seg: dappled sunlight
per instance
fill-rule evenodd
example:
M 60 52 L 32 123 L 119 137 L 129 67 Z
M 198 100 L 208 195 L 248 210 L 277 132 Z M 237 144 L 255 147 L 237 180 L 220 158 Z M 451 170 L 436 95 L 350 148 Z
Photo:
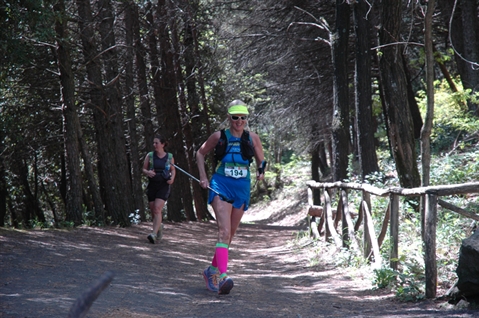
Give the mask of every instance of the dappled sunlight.
M 119 248 L 130 248 L 134 250 L 141 251 L 145 251 L 145 252 L 150 250 L 151 249 L 145 246 L 131 246 L 130 244 L 130 246 L 123 244 L 117 244 L 116 246 Z
M 50 296 L 45 295 L 44 297 L 31 298 L 27 298 L 28 301 L 36 302 L 40 302 L 46 304 L 61 304 L 69 306 L 67 305 L 75 300 L 74 299 L 65 297 L 53 297 L 53 295 L 48 295 Z
M 116 236 L 118 237 L 130 239 L 136 239 L 137 237 L 127 232 L 118 232 L 117 229 L 119 228 L 111 228 L 91 227 L 86 227 L 88 230 L 99 234 L 106 235 Z
M 110 288 L 118 288 L 126 290 L 140 291 L 144 291 L 149 293 L 161 295 L 168 295 L 178 297 L 190 298 L 190 296 L 189 295 L 170 287 L 170 288 L 163 287 L 161 288 L 154 288 L 151 284 L 145 285 L 140 285 L 136 286 L 120 284 L 113 284 L 112 282 L 112 287 Z
M 99 277 L 108 270 L 114 274 L 113 280 L 101 294 L 90 309 L 89 317 L 113 317 L 117 318 L 136 317 L 203 317 L 224 316 L 225 307 L 231 317 L 306 317 L 305 312 L 334 312 L 337 317 L 353 316 L 359 307 L 367 316 L 378 317 L 402 316 L 393 312 L 405 311 L 393 302 L 391 293 L 372 293 L 370 282 L 359 283 L 333 266 L 323 264 L 319 258 L 313 267 L 310 260 L 314 257 L 325 257 L 326 250 L 320 256 L 309 253 L 307 249 L 293 243 L 302 227 L 269 226 L 258 224 L 241 224 L 231 245 L 228 272 L 235 285 L 230 295 L 219 295 L 206 289 L 202 274 L 203 269 L 210 264 L 217 240 L 217 225 L 213 222 L 164 223 L 163 240 L 155 244 L 148 243 L 147 236 L 151 230 L 151 221 L 126 228 L 94 228 L 82 227 L 65 231 L 47 230 L 21 231 L 0 229 L 0 252 L 2 285 L 0 296 L 0 316 L 4 307 L 16 317 L 65 317 L 72 303 Z
M 0 293 L 0 297 L 19 297 L 23 295 L 18 293 L 10 294 L 4 294 Z

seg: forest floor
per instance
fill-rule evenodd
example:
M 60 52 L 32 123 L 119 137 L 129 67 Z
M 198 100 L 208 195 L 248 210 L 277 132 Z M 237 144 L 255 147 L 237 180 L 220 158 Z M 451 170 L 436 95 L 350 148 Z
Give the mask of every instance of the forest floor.
M 230 250 L 229 274 L 236 284 L 229 295 L 218 295 L 206 289 L 201 273 L 210 261 L 216 241 L 216 224 L 212 222 L 165 223 L 163 238 L 159 244 L 150 244 L 146 238 L 152 223 L 141 223 L 128 228 L 106 227 L 82 227 L 66 230 L 17 230 L 0 228 L 0 317 L 66 317 L 75 300 L 107 271 L 114 274 L 113 280 L 98 297 L 89 310 L 87 317 L 115 318 L 136 317 L 334 317 L 479 317 L 479 311 L 451 309 L 441 298 L 409 303 L 399 302 L 390 290 L 372 288 L 370 279 L 357 272 L 336 267 L 332 261 L 335 255 L 312 256 L 310 248 L 298 246 L 298 233 L 306 230 L 304 197 L 285 198 L 258 205 L 246 213 Z

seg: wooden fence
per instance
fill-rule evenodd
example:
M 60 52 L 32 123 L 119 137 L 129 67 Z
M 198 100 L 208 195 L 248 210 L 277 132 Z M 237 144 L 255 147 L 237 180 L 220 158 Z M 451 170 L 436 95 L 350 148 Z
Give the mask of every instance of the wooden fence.
M 346 247 L 358 250 L 359 246 L 355 233 L 364 221 L 363 255 L 374 262 L 374 266 L 381 266 L 380 247 L 386 234 L 389 223 L 391 245 L 390 254 L 390 268 L 397 270 L 398 264 L 399 205 L 399 196 L 412 197 L 421 197 L 424 207 L 421 217 L 422 237 L 424 242 L 425 272 L 425 298 L 436 298 L 437 278 L 436 243 L 437 205 L 438 205 L 472 219 L 479 221 L 479 215 L 464 210 L 438 198 L 440 197 L 460 194 L 479 193 L 479 183 L 471 183 L 422 187 L 407 189 L 397 187 L 393 188 L 382 189 L 366 184 L 338 182 L 330 183 L 321 183 L 313 181 L 308 181 L 308 198 L 310 206 L 309 213 L 314 221 L 319 220 L 316 226 L 311 226 L 314 236 L 319 237 L 324 225 L 325 240 L 332 238 L 337 248 Z M 380 234 L 376 236 L 371 215 L 371 195 L 383 197 L 389 197 L 389 202 L 383 221 Z M 352 221 L 352 214 L 349 210 L 348 190 L 362 191 L 362 200 L 358 208 L 358 215 L 355 225 Z M 323 189 L 324 206 L 312 206 L 312 189 Z M 334 188 L 339 195 L 338 208 L 334 211 L 331 206 L 331 194 Z M 341 227 L 342 235 L 338 234 L 336 230 L 340 219 L 342 222 Z

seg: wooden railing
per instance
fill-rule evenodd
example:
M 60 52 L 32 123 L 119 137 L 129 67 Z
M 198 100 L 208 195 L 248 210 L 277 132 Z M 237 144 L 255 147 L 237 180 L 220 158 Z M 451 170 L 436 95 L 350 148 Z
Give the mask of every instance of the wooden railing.
M 414 197 L 421 196 L 424 203 L 424 211 L 421 216 L 422 232 L 422 238 L 424 242 L 425 272 L 425 298 L 436 298 L 437 276 L 436 251 L 436 238 L 437 208 L 438 204 L 445 208 L 462 215 L 479 221 L 479 215 L 464 210 L 438 198 L 451 195 L 474 193 L 479 193 L 479 183 L 471 183 L 422 187 L 407 189 L 398 187 L 382 189 L 366 184 L 338 182 L 330 183 L 321 183 L 313 181 L 308 181 L 308 199 L 310 206 L 309 213 L 315 222 L 319 218 L 317 226 L 311 226 L 314 236 L 319 237 L 324 225 L 325 239 L 329 241 L 331 237 L 338 248 L 345 247 L 359 249 L 355 234 L 364 220 L 363 255 L 373 261 L 374 266 L 381 267 L 380 247 L 386 234 L 389 223 L 391 245 L 390 254 L 390 268 L 397 270 L 398 264 L 399 196 Z M 382 224 L 381 231 L 377 237 L 374 228 L 373 220 L 371 216 L 371 202 L 370 195 L 389 197 L 389 201 Z M 348 190 L 355 190 L 362 191 L 362 199 L 358 211 L 356 225 L 352 221 L 352 214 L 349 210 Z M 312 189 L 323 189 L 324 206 L 312 206 Z M 339 195 L 337 208 L 334 212 L 331 205 L 331 193 L 334 188 Z M 338 234 L 336 230 L 340 219 L 342 220 L 341 229 L 342 235 Z

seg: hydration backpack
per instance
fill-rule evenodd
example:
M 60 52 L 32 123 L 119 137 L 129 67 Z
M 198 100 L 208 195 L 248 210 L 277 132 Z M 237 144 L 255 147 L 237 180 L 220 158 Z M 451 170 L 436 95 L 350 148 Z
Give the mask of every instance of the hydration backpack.
M 173 154 L 172 153 L 168 153 L 168 158 L 165 164 L 165 168 L 162 172 L 164 178 L 167 180 L 170 178 L 170 174 L 169 169 L 170 171 L 171 159 L 173 158 Z M 153 170 L 154 168 L 153 156 L 153 152 L 149 152 L 149 154 L 150 170 Z
M 253 161 L 254 153 L 254 149 L 252 140 L 248 131 L 244 130 L 241 137 L 240 144 L 240 149 L 243 160 L 248 160 L 249 164 Z M 222 129 L 220 138 L 215 148 L 215 158 L 216 162 L 221 161 L 227 153 L 228 139 L 226 135 L 225 129 Z

